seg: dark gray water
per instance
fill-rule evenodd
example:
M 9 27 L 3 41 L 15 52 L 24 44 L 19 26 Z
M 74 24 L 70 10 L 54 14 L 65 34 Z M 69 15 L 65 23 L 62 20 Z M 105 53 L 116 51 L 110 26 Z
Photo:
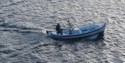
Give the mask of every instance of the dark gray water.
M 125 61 L 125 31 L 125 1 L 123 0 L 0 0 L 0 63 L 124 63 Z M 44 35 L 45 30 L 49 30 L 53 29 L 56 24 L 57 23 L 61 23 L 62 27 L 67 27 L 67 22 L 65 22 L 69 19 L 71 20 L 75 27 L 82 25 L 85 25 L 89 23 L 98 22 L 108 22 L 105 32 L 104 40 L 94 41 L 87 41 L 83 40 L 75 41 L 57 41 L 50 38 L 46 37 L 45 33 Z

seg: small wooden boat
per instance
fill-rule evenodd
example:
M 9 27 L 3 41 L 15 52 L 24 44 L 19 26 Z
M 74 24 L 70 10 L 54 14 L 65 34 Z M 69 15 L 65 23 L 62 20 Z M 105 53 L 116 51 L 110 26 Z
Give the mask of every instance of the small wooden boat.
M 47 36 L 55 39 L 71 39 L 84 38 L 95 39 L 99 38 L 103 38 L 104 32 L 106 25 L 106 23 L 100 23 L 96 24 L 92 24 L 78 27 L 79 28 L 67 29 L 63 29 L 62 32 L 62 36 L 61 34 L 57 34 L 57 32 L 55 31 L 45 31 L 47 32 Z

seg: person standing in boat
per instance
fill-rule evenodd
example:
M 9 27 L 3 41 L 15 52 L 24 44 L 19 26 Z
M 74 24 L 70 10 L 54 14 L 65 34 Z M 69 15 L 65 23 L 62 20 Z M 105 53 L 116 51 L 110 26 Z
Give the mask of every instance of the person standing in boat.
M 56 28 L 56 30 L 57 34 L 61 34 L 62 36 L 62 31 L 61 27 L 59 23 L 57 23 Z
M 73 29 L 73 25 L 68 21 L 70 20 L 66 21 L 68 22 L 69 28 L 69 34 L 72 34 Z

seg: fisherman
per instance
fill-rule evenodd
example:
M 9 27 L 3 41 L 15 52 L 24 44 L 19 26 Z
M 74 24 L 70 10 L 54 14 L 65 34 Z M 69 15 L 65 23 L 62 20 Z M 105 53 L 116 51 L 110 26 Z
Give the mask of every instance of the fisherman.
M 61 27 L 59 23 L 57 23 L 56 28 L 56 30 L 57 34 L 61 34 L 62 36 L 62 31 Z
M 72 34 L 73 29 L 72 25 L 73 26 L 69 21 L 68 19 L 67 23 L 68 21 L 69 29 L 69 34 Z

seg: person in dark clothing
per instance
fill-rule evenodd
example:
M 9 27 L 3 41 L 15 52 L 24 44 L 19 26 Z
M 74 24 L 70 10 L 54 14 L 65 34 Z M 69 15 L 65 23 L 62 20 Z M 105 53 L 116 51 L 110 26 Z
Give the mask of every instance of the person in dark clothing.
M 61 34 L 62 36 L 62 30 L 60 25 L 59 22 L 56 26 L 56 30 L 57 34 Z

